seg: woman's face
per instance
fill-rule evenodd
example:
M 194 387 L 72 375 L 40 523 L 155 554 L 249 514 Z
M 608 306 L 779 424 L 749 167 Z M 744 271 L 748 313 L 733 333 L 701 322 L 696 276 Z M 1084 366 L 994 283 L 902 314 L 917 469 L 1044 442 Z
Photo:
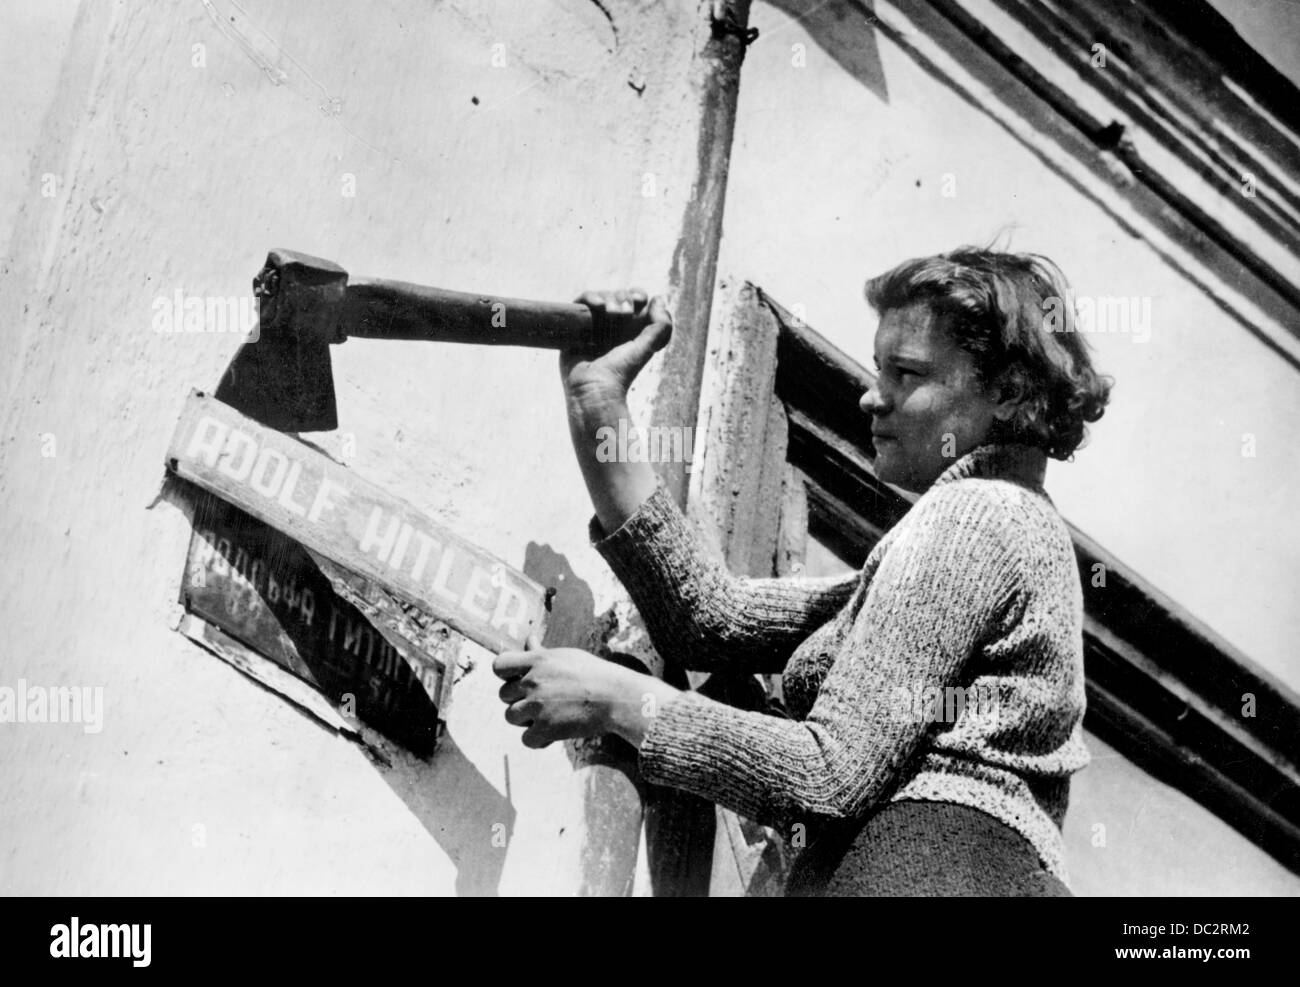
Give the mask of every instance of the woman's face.
M 1008 418 L 1014 409 L 1012 402 L 1002 402 L 978 382 L 972 357 L 958 346 L 944 330 L 946 316 L 937 316 L 928 305 L 922 302 L 883 312 L 875 340 L 876 384 L 861 397 L 860 408 L 872 416 L 872 438 L 877 454 L 874 467 L 879 478 L 914 493 L 924 491 L 956 459 L 985 442 L 994 420 Z

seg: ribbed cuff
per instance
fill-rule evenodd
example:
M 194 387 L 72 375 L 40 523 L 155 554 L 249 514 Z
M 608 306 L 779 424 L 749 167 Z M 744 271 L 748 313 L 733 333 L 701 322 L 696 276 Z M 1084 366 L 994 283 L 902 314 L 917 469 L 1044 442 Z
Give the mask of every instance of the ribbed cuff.
M 606 536 L 594 515 L 589 523 L 588 533 L 592 545 L 607 563 L 639 608 L 663 606 L 677 589 L 681 578 L 695 571 L 698 561 L 692 548 L 694 536 L 680 510 L 660 482 L 656 489 L 618 529 Z
M 729 776 L 718 768 L 728 759 L 737 734 L 734 723 L 735 709 L 694 692 L 685 691 L 676 697 L 652 719 L 639 748 L 639 769 L 643 777 L 653 783 L 697 792 L 716 792 L 730 788 Z
M 606 535 L 596 515 L 592 515 L 588 525 L 588 534 L 591 545 L 603 555 L 607 553 L 619 553 L 658 531 L 672 525 L 674 521 L 680 518 L 680 513 L 660 480 L 655 489 L 622 524 L 615 532 Z

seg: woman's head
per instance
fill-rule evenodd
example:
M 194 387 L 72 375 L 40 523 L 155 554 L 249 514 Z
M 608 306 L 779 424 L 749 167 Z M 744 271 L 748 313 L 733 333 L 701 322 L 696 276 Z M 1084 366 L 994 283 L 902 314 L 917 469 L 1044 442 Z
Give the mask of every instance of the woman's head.
M 1016 442 L 1036 446 L 1054 458 L 1067 460 L 1084 439 L 1085 424 L 1101 418 L 1112 382 L 1094 372 L 1085 340 L 1075 329 L 1073 308 L 1062 272 L 1046 258 L 966 247 L 945 254 L 910 260 L 866 283 L 866 298 L 882 317 L 876 338 L 877 384 L 862 398 L 862 408 L 871 414 L 880 477 L 911 490 L 925 489 L 955 458 L 986 442 Z

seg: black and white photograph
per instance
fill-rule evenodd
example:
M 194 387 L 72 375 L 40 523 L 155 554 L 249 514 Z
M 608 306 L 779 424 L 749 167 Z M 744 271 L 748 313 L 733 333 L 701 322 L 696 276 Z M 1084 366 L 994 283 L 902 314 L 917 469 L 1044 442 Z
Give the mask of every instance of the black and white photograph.
M 1300 2 L 1275 0 L 10 0 L 1 8 L 0 417 L 0 897 L 47 900 L 33 931 L 5 953 L 130 971 L 163 961 L 165 900 L 315 898 L 323 916 L 358 898 L 605 897 L 1096 898 L 1087 944 L 1108 970 L 1162 958 L 1239 975 L 1266 952 L 1239 899 L 1300 898 Z M 1033 908 L 1046 938 L 1071 914 Z

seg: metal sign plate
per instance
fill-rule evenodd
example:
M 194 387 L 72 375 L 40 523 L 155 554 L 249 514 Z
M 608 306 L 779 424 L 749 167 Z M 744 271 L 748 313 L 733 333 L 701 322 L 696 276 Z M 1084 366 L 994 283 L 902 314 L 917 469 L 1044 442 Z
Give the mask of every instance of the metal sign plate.
M 532 579 L 424 515 L 417 509 L 300 442 L 249 419 L 215 399 L 195 392 L 190 396 L 172 441 L 166 464 L 172 472 L 231 503 L 318 554 L 399 597 L 415 602 L 461 633 L 493 651 L 524 648 L 529 633 L 544 636 L 547 592 Z
M 338 569 L 279 532 L 224 501 L 193 486 L 194 527 L 180 596 L 187 609 L 313 686 L 346 715 L 353 715 L 419 754 L 429 754 L 436 744 L 450 702 L 451 684 L 466 639 L 444 623 Z

